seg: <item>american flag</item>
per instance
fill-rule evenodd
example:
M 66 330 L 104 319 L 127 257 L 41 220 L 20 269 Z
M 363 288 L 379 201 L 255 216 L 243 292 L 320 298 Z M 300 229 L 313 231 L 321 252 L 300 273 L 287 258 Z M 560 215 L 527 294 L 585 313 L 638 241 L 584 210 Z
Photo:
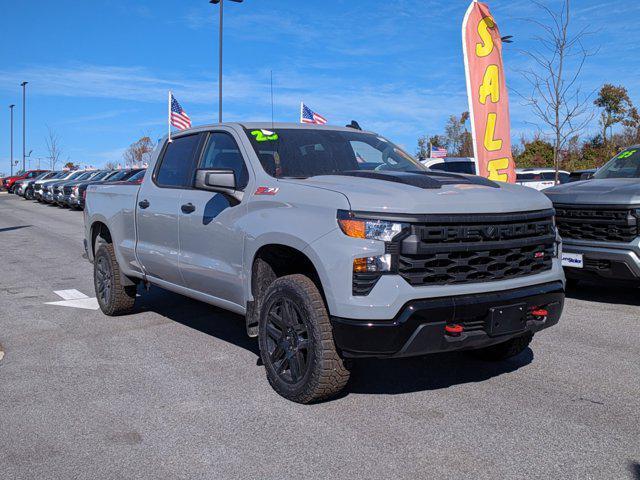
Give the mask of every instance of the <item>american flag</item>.
M 316 124 L 324 125 L 328 122 L 323 116 L 313 111 L 307 106 L 303 102 L 301 105 L 301 123 Z
M 171 125 L 181 130 L 191 128 L 191 120 L 187 114 L 173 95 L 171 93 L 171 108 L 170 119 Z
M 446 158 L 448 153 L 446 148 L 440 147 L 431 147 L 431 151 L 430 158 Z

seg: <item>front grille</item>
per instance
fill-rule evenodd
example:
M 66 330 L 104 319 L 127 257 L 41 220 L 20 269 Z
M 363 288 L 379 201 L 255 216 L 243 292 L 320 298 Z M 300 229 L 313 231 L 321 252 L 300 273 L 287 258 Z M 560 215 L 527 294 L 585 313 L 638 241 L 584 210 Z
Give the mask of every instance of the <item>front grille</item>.
M 569 239 L 602 241 L 607 242 L 620 242 L 627 243 L 633 241 L 638 235 L 638 217 L 635 210 L 626 208 L 617 209 L 606 206 L 597 206 L 581 207 L 562 205 L 556 205 L 556 221 L 561 237 Z
M 445 216 L 435 215 L 426 217 L 424 222 L 411 225 L 409 235 L 402 240 L 397 266 L 399 274 L 410 284 L 416 286 L 473 283 L 501 280 L 535 274 L 551 269 L 555 250 L 555 230 L 553 224 L 553 209 L 544 211 L 499 215 L 475 215 Z

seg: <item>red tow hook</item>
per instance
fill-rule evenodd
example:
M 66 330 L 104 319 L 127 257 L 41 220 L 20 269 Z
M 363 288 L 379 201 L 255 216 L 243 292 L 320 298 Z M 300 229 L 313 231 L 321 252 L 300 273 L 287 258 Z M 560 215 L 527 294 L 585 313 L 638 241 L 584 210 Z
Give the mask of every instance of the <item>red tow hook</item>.
M 462 325 L 458 324 L 447 324 L 449 325 L 445 325 L 445 332 L 447 335 L 456 337 L 461 335 L 460 334 L 463 332 L 464 328 Z
M 548 315 L 548 310 L 541 308 L 536 308 L 531 312 L 534 317 L 547 317 Z

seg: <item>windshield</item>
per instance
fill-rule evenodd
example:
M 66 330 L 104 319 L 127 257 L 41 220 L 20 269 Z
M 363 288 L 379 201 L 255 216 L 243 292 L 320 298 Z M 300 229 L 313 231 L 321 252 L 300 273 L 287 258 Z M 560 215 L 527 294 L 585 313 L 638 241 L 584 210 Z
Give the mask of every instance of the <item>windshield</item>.
M 361 170 L 392 171 L 427 171 L 425 167 L 397 146 L 382 137 L 370 133 L 319 129 L 247 129 L 246 133 L 263 167 L 268 174 L 277 178 L 291 177 L 304 178 L 320 175 L 338 175 L 348 171 Z
M 103 179 L 108 175 L 112 173 L 109 171 L 100 171 L 96 173 L 94 172 L 92 176 L 88 177 L 92 180 L 101 180 Z
M 86 172 L 76 171 L 71 173 L 67 172 L 67 176 L 62 178 L 66 179 L 64 180 L 73 180 L 78 178 Z
M 85 172 L 76 176 L 75 176 L 69 178 L 73 178 L 75 180 L 84 180 L 90 178 L 93 174 L 94 176 L 94 172 Z
M 445 162 L 433 165 L 429 168 L 432 170 L 436 170 L 448 172 L 452 173 L 475 174 L 475 164 L 472 162 L 467 162 L 462 161 L 458 162 Z
M 634 148 L 623 151 L 607 163 L 594 174 L 593 178 L 597 179 L 618 178 L 640 178 L 640 148 Z
M 137 181 L 143 178 L 145 174 L 146 170 L 139 170 L 139 171 L 127 179 L 128 181 L 133 182 Z

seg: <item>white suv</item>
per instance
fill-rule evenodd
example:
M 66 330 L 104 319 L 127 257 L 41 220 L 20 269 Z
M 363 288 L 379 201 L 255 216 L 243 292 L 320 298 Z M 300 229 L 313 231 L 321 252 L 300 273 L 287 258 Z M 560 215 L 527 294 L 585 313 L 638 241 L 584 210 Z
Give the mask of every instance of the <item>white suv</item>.
M 544 168 L 538 169 L 529 168 L 525 169 L 516 169 L 516 183 L 525 186 L 539 190 L 543 190 L 556 185 L 555 180 L 555 170 L 551 168 Z M 559 171 L 559 184 L 569 183 L 570 173 L 566 171 Z

